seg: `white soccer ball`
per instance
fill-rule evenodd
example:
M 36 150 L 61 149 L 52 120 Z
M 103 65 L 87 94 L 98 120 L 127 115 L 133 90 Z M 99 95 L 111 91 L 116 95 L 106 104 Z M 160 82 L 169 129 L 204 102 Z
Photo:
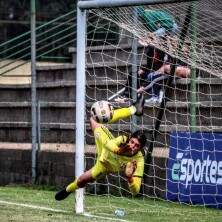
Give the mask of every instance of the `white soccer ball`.
M 105 123 L 109 122 L 110 119 L 111 121 L 113 114 L 113 106 L 107 101 L 105 101 L 101 100 L 103 101 L 98 101 L 93 104 L 91 108 L 91 115 L 93 118 L 95 120 L 100 123 Z

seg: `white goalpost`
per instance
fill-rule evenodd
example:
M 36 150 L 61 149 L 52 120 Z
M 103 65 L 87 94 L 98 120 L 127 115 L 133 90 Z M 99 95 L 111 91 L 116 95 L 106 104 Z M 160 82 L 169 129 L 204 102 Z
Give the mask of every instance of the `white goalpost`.
M 142 129 L 147 136 L 148 140 L 144 155 L 145 159 L 145 167 L 142 185 L 138 197 L 133 197 L 128 189 L 126 180 L 122 172 L 108 175 L 90 184 L 84 189 L 77 189 L 75 194 L 76 198 L 75 206 L 76 214 L 91 213 L 101 218 L 112 217 L 115 209 L 124 210 L 134 221 L 142 219 L 146 213 L 155 214 L 164 220 L 164 215 L 168 216 L 173 214 L 170 204 L 178 203 L 190 206 L 201 206 L 222 209 L 222 117 L 221 113 L 222 103 L 222 70 L 221 66 L 222 56 L 222 41 L 221 37 L 222 13 L 222 2 L 218 0 L 152 0 L 79 0 L 77 8 L 76 105 L 76 140 L 75 163 L 75 176 L 79 177 L 84 171 L 94 165 L 96 158 L 94 139 L 89 124 L 90 108 L 94 101 L 107 100 L 115 107 L 125 107 L 135 101 L 140 88 L 145 97 L 145 105 L 143 117 L 122 120 L 110 126 L 111 132 L 115 135 L 128 134 L 136 129 Z M 172 20 L 172 24 L 167 23 L 164 27 L 159 23 L 154 27 L 161 28 L 163 35 L 152 29 L 149 12 L 159 12 L 157 17 L 164 14 L 167 21 Z M 195 211 L 188 209 L 184 209 L 184 215 L 190 213 L 192 218 L 196 219 L 195 213 L 203 216 L 201 218 L 208 220 L 208 212 L 200 208 Z M 88 194 L 92 196 L 99 196 L 101 203 L 85 204 L 84 197 Z M 222 216 L 219 212 L 218 215 L 212 213 L 210 217 L 216 220 Z M 173 213 L 179 217 L 181 213 L 176 206 Z M 181 74 L 180 69 L 189 70 L 189 75 Z M 133 213 L 138 214 L 134 218 Z
M 83 173 L 84 169 L 84 149 L 85 143 L 84 139 L 85 129 L 85 84 L 86 80 L 85 75 L 85 53 L 86 41 L 85 37 L 86 23 L 86 11 L 77 8 L 77 54 L 76 83 L 77 81 L 76 88 L 76 119 L 78 120 L 76 126 L 76 146 L 77 148 L 75 154 L 75 174 L 77 178 Z M 83 202 L 84 192 L 83 188 L 76 190 L 76 206 L 75 204 L 77 214 L 83 213 L 84 209 Z M 80 109 L 83 112 L 79 112 Z

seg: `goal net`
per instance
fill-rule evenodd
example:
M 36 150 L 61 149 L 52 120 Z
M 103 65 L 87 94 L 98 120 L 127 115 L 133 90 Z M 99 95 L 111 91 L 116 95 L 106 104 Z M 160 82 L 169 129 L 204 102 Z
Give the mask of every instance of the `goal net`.
M 152 218 L 168 221 L 189 215 L 192 220 L 219 220 L 222 216 L 220 212 L 211 211 L 207 208 L 189 207 L 185 205 L 222 208 L 222 153 L 221 144 L 222 140 L 221 91 L 221 59 L 221 48 L 222 2 L 218 0 L 200 0 L 200 1 L 138 6 L 105 8 L 91 9 L 87 11 L 87 27 L 86 74 L 87 81 L 86 92 L 87 109 L 86 122 L 86 151 L 85 156 L 86 170 L 95 164 L 96 159 L 94 138 L 89 125 L 90 108 L 93 102 L 101 100 L 109 100 L 114 107 L 125 107 L 132 103 L 139 88 L 145 96 L 145 109 L 142 117 L 122 120 L 108 126 L 114 135 L 128 134 L 136 129 L 142 129 L 146 134 L 148 138 L 145 154 L 145 166 L 143 182 L 138 196 L 133 197 L 128 189 L 127 182 L 123 172 L 106 176 L 87 186 L 86 193 L 91 195 L 86 202 L 86 210 L 102 217 L 112 216 L 118 219 L 114 214 L 116 209 L 125 209 L 125 216 L 120 219 L 135 221 L 147 221 L 147 213 Z M 191 72 L 183 75 L 176 70 L 181 67 Z M 98 198 L 96 203 L 90 204 L 91 198 L 94 194 Z M 165 21 L 160 21 L 161 16 L 165 17 Z M 155 73 L 151 77 L 149 73 Z M 163 65 L 167 69 L 162 69 Z

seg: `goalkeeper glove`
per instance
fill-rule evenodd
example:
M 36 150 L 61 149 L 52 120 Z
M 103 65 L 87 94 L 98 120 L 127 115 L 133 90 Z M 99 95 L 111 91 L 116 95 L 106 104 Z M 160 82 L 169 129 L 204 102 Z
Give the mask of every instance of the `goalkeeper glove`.
M 125 174 L 128 179 L 133 177 L 133 175 L 137 167 L 137 163 L 134 159 L 133 161 L 127 163 L 126 166 L 125 170 Z

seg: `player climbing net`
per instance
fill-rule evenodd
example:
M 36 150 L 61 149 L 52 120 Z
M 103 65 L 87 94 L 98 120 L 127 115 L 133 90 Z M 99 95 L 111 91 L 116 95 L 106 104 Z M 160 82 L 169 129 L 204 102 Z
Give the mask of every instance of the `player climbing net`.
M 189 42 L 194 52 L 196 65 L 201 69 L 209 72 L 214 75 L 221 76 L 221 45 L 218 43 L 221 39 L 220 27 L 221 15 L 221 3 L 216 0 L 205 1 L 203 0 L 195 3 L 195 19 L 190 21 L 187 33 L 183 33 L 185 36 L 187 42 Z M 149 36 L 150 32 L 145 21 L 140 18 L 142 13 L 136 7 L 124 7 L 120 8 L 110 8 L 94 9 L 90 11 L 101 18 L 104 18 L 111 22 L 116 24 L 119 27 L 133 34 L 138 38 L 146 41 L 165 51 L 170 54 L 183 60 L 188 64 L 192 64 L 194 60 L 192 55 L 189 56 L 181 51 L 176 51 L 176 47 L 172 47 L 172 43 L 170 46 L 165 40 L 162 41 L 158 39 L 154 40 Z M 144 6 L 144 10 L 162 10 L 174 16 L 175 19 L 178 26 L 178 32 L 173 36 L 169 36 L 169 41 L 175 41 L 175 37 L 176 34 L 178 38 L 181 33 L 183 25 L 187 23 L 185 20 L 187 13 L 191 10 L 190 7 L 191 3 L 185 1 L 184 3 L 164 4 L 149 6 Z M 137 9 L 137 15 L 138 17 L 136 23 L 134 16 Z

